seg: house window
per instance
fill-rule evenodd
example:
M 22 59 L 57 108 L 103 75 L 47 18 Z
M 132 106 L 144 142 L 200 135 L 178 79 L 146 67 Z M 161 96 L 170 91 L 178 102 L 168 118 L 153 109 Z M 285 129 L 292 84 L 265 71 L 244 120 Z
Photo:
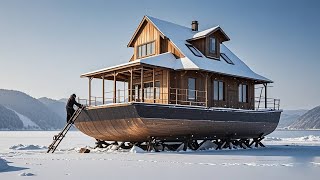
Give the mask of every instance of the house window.
M 139 92 L 140 92 L 140 85 L 135 85 L 134 88 L 134 92 L 133 93 L 135 102 L 136 101 L 138 101 L 140 99 L 141 95 Z
M 198 50 L 193 46 L 189 44 L 186 44 L 186 45 L 189 49 L 195 56 L 202 57 L 201 53 L 198 51 L 200 50 Z
M 213 84 L 214 84 L 214 89 L 213 87 L 214 91 L 213 93 L 214 95 L 214 100 L 222 100 L 220 101 L 224 100 L 224 82 L 222 81 L 217 81 L 215 80 Z
M 238 90 L 239 92 L 239 102 L 247 102 L 247 93 L 248 85 L 243 84 L 239 84 Z
M 223 53 L 220 54 L 220 55 L 222 58 L 223 59 L 229 64 L 230 64 L 234 65 L 233 61 L 231 61 L 227 55 Z
M 216 39 L 212 37 L 211 36 L 210 40 L 209 44 L 210 42 L 209 47 L 209 51 L 211 54 L 215 54 L 216 52 Z
M 148 82 L 150 83 L 144 83 L 144 98 L 147 99 L 154 99 L 153 92 L 153 82 Z M 160 83 L 161 82 L 157 81 L 155 83 L 155 99 L 160 99 Z
M 194 78 L 188 78 L 188 99 L 189 101 L 193 101 L 196 100 L 196 79 Z
M 139 58 L 155 54 L 155 41 L 152 42 L 138 46 L 138 58 Z

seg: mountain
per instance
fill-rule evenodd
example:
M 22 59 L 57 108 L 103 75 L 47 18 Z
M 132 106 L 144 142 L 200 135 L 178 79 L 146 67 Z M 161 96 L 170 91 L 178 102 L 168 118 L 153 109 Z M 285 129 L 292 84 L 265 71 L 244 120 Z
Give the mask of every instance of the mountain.
M 57 114 L 64 119 L 66 119 L 66 112 L 65 105 L 66 107 L 66 102 L 65 102 L 58 100 L 51 99 L 46 97 L 41 97 L 43 98 L 39 98 L 38 100 L 48 107 L 51 110 Z
M 13 111 L 9 109 L 8 109 L 2 105 L 0 105 L 0 129 L 12 130 L 17 129 L 22 129 L 23 127 L 23 123 L 20 119 L 18 115 Z
M 65 124 L 65 120 L 56 113 L 50 109 L 44 104 L 38 100 L 22 92 L 11 90 L 0 89 L 0 104 L 13 112 L 14 111 L 19 118 L 20 115 L 20 120 L 23 119 L 25 123 L 33 123 L 41 129 L 43 130 L 60 129 Z
M 303 110 L 284 110 L 281 115 L 279 123 L 277 128 L 285 128 L 289 126 L 293 123 L 301 116 L 307 112 L 309 110 L 305 110 L 301 109 Z
M 294 123 L 289 126 L 290 129 L 320 129 L 320 106 L 318 106 L 308 111 L 303 115 L 297 119 Z

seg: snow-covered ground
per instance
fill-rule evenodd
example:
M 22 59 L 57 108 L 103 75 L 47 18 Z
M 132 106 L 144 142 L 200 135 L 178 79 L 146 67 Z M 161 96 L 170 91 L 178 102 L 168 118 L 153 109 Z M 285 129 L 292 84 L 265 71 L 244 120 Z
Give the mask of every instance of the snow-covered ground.
M 106 179 L 185 179 L 279 179 L 290 178 L 290 180 L 301 179 L 319 179 L 320 175 L 320 137 L 315 133 L 311 132 L 299 137 L 274 136 L 271 134 L 264 142 L 268 148 L 251 149 L 247 150 L 213 150 L 178 152 L 168 152 L 152 153 L 142 152 L 137 148 L 130 150 L 113 150 L 112 148 L 105 150 L 95 150 L 87 154 L 83 154 L 76 152 L 82 147 L 94 145 L 94 139 L 88 137 L 77 131 L 69 132 L 56 153 L 52 154 L 46 154 L 46 147 L 51 143 L 53 135 L 58 132 L 46 131 L 0 131 L 0 180 L 15 179 L 89 179 L 91 178 Z

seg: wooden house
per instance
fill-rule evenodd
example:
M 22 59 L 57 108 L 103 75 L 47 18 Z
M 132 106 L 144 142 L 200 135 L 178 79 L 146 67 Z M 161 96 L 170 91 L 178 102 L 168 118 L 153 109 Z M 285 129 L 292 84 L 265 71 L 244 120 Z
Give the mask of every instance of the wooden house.
M 272 81 L 254 72 L 230 50 L 226 47 L 224 43 L 231 40 L 221 27 L 217 26 L 201 31 L 197 21 L 192 21 L 191 27 L 182 26 L 149 16 L 144 16 L 126 47 L 133 48 L 133 54 L 128 63 L 118 65 L 83 74 L 81 76 L 89 79 L 89 97 L 85 103 L 89 106 L 86 110 L 87 112 L 80 115 L 77 127 L 86 134 L 101 140 L 132 141 L 137 142 L 146 141 L 152 137 L 164 140 L 180 138 L 184 139 L 191 136 L 195 139 L 248 138 L 258 138 L 272 132 L 278 124 L 280 113 L 278 105 L 279 101 L 267 97 L 267 87 Z M 93 79 L 101 79 L 102 87 L 101 96 L 93 96 L 91 92 L 91 84 Z M 258 100 L 259 109 L 263 106 L 267 110 L 261 111 L 256 109 L 255 88 L 259 84 L 262 88 Z M 113 90 L 110 97 L 106 96 L 111 93 L 105 92 L 105 84 L 106 80 L 113 81 Z M 175 117 L 169 118 L 163 113 L 177 113 Z M 117 82 L 125 82 L 125 88 L 117 87 Z M 238 126 L 246 125 L 247 129 L 242 129 Z M 130 106 L 136 107 L 132 109 L 123 108 Z M 192 117 L 184 117 L 184 113 Z M 189 124 L 181 127 L 181 123 Z M 168 119 L 174 119 L 170 123 Z M 225 114 L 221 115 L 222 109 Z M 198 121 L 189 122 L 193 119 Z M 226 123 L 233 121 L 237 123 Z M 173 111 L 174 108 L 180 108 Z

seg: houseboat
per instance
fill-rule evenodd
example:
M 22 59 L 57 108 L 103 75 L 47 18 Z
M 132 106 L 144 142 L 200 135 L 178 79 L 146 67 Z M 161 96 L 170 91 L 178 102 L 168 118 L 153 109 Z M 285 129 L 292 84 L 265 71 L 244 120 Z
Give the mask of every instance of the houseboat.
M 149 150 L 161 144 L 163 148 L 167 144 L 174 142 L 180 143 L 184 148 L 199 149 L 204 142 L 210 142 L 216 144 L 218 148 L 231 148 L 235 146 L 243 147 L 262 146 L 261 140 L 276 129 L 282 111 L 279 108 L 280 100 L 267 97 L 267 89 L 273 81 L 254 72 L 227 47 L 223 44 L 231 39 L 219 25 L 202 31 L 198 29 L 198 22 L 193 20 L 190 28 L 148 16 L 144 16 L 134 33 L 127 46 L 133 49 L 133 54 L 129 62 L 80 75 L 84 78 L 88 78 L 89 92 L 88 99 L 79 99 L 80 103 L 87 104 L 86 108 L 80 113 L 75 122 L 75 126 L 83 133 L 96 139 L 101 142 L 109 141 L 122 142 L 122 146 L 142 145 L 146 143 Z M 91 84 L 94 79 L 98 79 L 102 86 L 101 95 L 96 96 L 92 95 Z M 111 93 L 106 91 L 106 81 L 113 86 Z M 124 85 L 119 85 L 120 81 Z

